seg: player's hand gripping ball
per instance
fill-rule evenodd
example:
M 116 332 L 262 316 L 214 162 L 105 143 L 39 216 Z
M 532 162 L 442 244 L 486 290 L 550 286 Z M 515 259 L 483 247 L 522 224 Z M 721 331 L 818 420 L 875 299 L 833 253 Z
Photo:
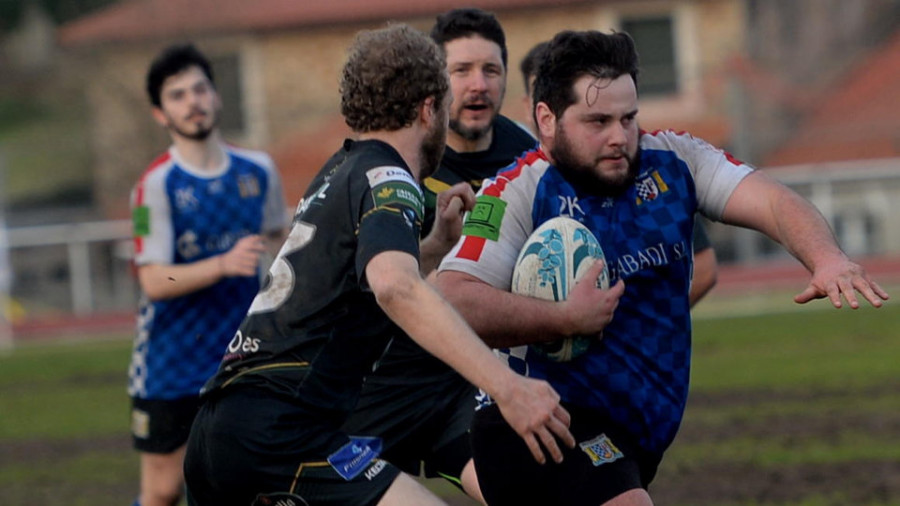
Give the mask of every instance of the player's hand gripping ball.
M 511 289 L 513 293 L 554 301 L 565 300 L 571 289 L 597 259 L 605 260 L 603 252 L 597 240 L 590 230 L 576 220 L 566 217 L 555 217 L 541 224 L 526 241 L 518 257 L 513 274 Z M 530 350 L 554 361 L 562 362 L 569 361 L 586 352 L 595 337 L 574 337 L 549 342 L 530 344 Z M 609 288 L 609 274 L 606 265 L 596 283 L 599 288 L 605 289 Z

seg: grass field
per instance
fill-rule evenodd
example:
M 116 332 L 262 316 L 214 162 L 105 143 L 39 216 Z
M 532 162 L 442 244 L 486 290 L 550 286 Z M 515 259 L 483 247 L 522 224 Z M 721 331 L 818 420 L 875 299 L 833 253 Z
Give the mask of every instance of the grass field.
M 775 313 L 759 312 L 742 316 L 719 317 L 726 311 L 712 303 L 697 312 L 692 393 L 681 433 L 664 461 L 651 490 L 658 505 L 778 506 L 900 505 L 900 305 L 892 302 L 879 310 L 837 311 L 820 302 L 813 310 Z M 129 336 L 109 335 L 86 339 L 82 336 L 20 345 L 10 354 L 0 357 L 0 505 L 128 505 L 133 499 L 137 482 L 137 461 L 128 439 L 128 403 L 124 389 L 130 349 Z M 429 483 L 452 503 L 472 504 L 443 483 Z M 792 305 L 784 296 L 779 307 Z

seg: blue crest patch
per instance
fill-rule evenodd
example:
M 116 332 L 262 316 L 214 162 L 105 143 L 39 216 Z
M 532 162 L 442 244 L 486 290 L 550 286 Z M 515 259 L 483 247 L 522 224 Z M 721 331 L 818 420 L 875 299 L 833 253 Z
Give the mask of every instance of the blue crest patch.
M 371 437 L 355 437 L 351 436 L 350 441 L 327 458 L 328 463 L 346 480 L 350 481 L 360 474 L 374 459 L 376 459 L 382 450 L 383 444 L 381 438 Z
M 594 466 L 599 466 L 608 463 L 610 463 L 625 456 L 612 442 L 605 434 L 602 434 L 586 442 L 579 443 L 579 446 L 584 453 L 587 454 Z

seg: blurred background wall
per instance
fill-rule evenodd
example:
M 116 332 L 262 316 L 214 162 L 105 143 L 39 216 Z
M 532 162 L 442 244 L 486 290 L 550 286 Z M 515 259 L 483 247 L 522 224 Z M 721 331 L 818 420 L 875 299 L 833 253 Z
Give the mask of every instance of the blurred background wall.
M 356 31 L 399 20 L 428 31 L 436 15 L 450 8 L 473 5 L 494 12 L 505 28 L 509 51 L 508 86 L 502 113 L 519 121 L 526 115 L 518 63 L 530 47 L 564 29 L 626 30 L 635 37 L 642 59 L 640 120 L 644 129 L 668 128 L 690 132 L 767 171 L 807 196 L 823 211 L 849 254 L 898 277 L 900 230 L 889 205 L 900 198 L 900 0 L 484 0 L 464 4 L 456 1 L 352 0 L 301 2 L 285 0 L 4 0 L 0 5 L 0 202 L 7 222 L 11 287 L 4 314 L 20 326 L 66 317 L 127 319 L 136 302 L 137 288 L 130 266 L 128 192 L 148 163 L 168 145 L 168 136 L 151 119 L 143 79 L 151 58 L 170 42 L 192 41 L 212 58 L 225 109 L 222 126 L 229 142 L 271 152 L 282 173 L 289 204 L 294 206 L 314 173 L 349 133 L 339 114 L 338 80 L 347 47 Z M 710 232 L 726 274 L 765 265 L 771 273 L 789 263 L 793 276 L 803 275 L 778 246 L 753 232 L 711 224 Z

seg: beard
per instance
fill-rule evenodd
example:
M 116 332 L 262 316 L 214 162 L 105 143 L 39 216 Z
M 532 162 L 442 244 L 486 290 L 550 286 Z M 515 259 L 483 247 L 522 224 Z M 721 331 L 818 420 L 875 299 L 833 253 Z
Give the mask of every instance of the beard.
M 499 113 L 499 109 L 494 102 L 487 94 L 472 97 L 462 102 L 456 110 L 456 119 L 451 117 L 448 128 L 467 141 L 475 141 L 480 139 L 487 135 L 492 129 L 497 116 Z M 465 108 L 473 104 L 480 104 L 491 109 L 492 114 L 488 123 L 484 126 L 478 127 L 474 126 L 470 127 L 465 125 L 458 119 Z M 503 94 L 501 94 L 499 103 L 502 103 Z
M 627 161 L 627 170 L 624 174 L 606 175 L 597 172 L 597 167 L 604 158 L 598 155 L 592 159 L 586 160 L 577 155 L 570 140 L 561 125 L 558 125 L 555 136 L 556 142 L 549 152 L 554 166 L 574 185 L 585 189 L 594 194 L 603 195 L 617 195 L 626 189 L 636 178 L 638 172 L 637 153 L 633 156 L 629 156 L 627 152 L 623 154 Z
M 424 140 L 420 149 L 420 163 L 419 182 L 423 181 L 437 170 L 444 153 L 446 145 L 446 136 L 447 130 L 446 123 L 438 121 L 429 134 Z
M 170 117 L 169 120 L 169 129 L 174 133 L 184 138 L 196 141 L 205 141 L 217 127 L 219 122 L 220 116 L 217 109 L 210 112 L 212 119 L 207 126 L 202 123 L 197 123 L 195 129 L 191 131 L 181 127 Z
M 475 141 L 484 137 L 493 128 L 493 120 L 497 117 L 495 113 L 490 123 L 482 128 L 474 127 L 466 127 L 458 120 L 450 120 L 449 127 L 461 137 L 467 141 Z

